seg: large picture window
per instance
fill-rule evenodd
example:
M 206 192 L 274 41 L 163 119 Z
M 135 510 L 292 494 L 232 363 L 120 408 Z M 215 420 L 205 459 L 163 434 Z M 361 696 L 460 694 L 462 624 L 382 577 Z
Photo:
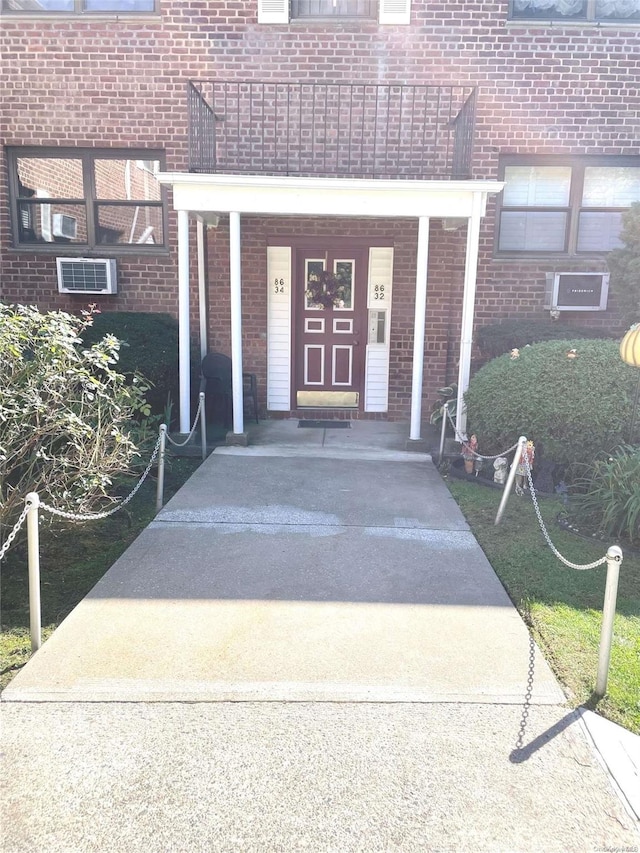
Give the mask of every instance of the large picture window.
M 622 214 L 633 202 L 640 202 L 640 158 L 583 158 L 579 159 L 555 158 L 542 160 L 508 157 L 501 159 L 501 177 L 505 183 L 499 210 L 497 248 L 499 254 L 520 255 L 605 253 L 621 245 L 619 238 Z
M 165 207 L 162 187 L 156 177 L 162 166 L 161 152 L 90 149 L 53 149 L 13 148 L 8 151 L 9 156 L 11 200 L 14 231 L 14 244 L 18 247 L 59 250 L 61 245 L 93 249 L 108 245 L 124 252 L 154 251 L 165 248 Z
M 510 17 L 515 20 L 555 21 L 635 22 L 640 23 L 640 0 L 510 0 Z

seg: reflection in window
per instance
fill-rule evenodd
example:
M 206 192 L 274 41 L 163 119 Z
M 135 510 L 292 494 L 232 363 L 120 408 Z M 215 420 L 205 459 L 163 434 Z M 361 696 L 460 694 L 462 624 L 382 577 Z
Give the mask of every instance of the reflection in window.
M 99 204 L 96 209 L 98 218 L 97 229 L 99 243 L 152 245 L 164 243 L 162 216 L 162 208 L 142 205 L 111 205 Z
M 13 149 L 9 148 L 9 163 L 12 170 L 12 201 L 15 205 L 13 214 L 17 245 L 53 244 L 62 243 L 91 247 L 106 244 L 135 248 L 140 246 L 162 248 L 165 244 L 164 221 L 164 205 L 162 189 L 156 177 L 161 165 L 160 159 L 139 151 L 129 158 L 107 156 L 107 152 L 97 149 L 79 149 L 71 156 L 66 149 L 56 149 L 61 153 L 56 157 L 44 148 L 44 156 L 39 156 L 34 149 Z
M 352 310 L 353 306 L 352 301 L 354 262 L 353 260 L 336 260 L 334 263 L 334 275 L 338 282 L 338 301 L 335 307 L 338 309 Z
M 95 164 L 95 177 L 96 195 L 98 199 L 121 200 L 159 201 L 161 197 L 161 186 L 155 176 L 159 170 L 159 161 L 151 161 L 104 159 L 96 159 Z M 151 164 L 151 170 L 140 164 Z
M 307 284 L 307 288 L 305 294 L 305 308 L 308 310 L 323 309 L 322 304 L 314 302 L 312 294 L 309 289 L 309 284 L 313 290 L 313 285 L 320 280 L 321 276 L 325 269 L 325 263 L 324 259 L 307 259 L 305 262 L 305 280 Z
M 37 188 L 46 188 L 46 193 L 50 198 L 71 199 L 83 199 L 84 195 L 83 172 L 82 161 L 77 159 L 45 157 L 41 158 L 17 158 L 17 172 L 21 195 L 31 196 L 36 194 Z

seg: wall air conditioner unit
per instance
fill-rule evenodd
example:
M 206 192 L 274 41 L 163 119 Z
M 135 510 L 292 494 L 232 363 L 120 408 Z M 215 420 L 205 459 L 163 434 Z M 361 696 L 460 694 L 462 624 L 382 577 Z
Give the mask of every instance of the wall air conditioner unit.
M 58 290 L 61 293 L 102 294 L 117 294 L 116 259 L 61 258 L 57 258 Z
M 544 308 L 548 310 L 569 311 L 601 311 L 606 310 L 607 304 L 609 281 L 609 273 L 585 272 L 557 272 L 547 273 Z
M 71 239 L 75 239 L 77 235 L 77 221 L 75 217 L 65 214 L 54 213 L 52 217 L 52 234 L 57 237 L 61 237 Z

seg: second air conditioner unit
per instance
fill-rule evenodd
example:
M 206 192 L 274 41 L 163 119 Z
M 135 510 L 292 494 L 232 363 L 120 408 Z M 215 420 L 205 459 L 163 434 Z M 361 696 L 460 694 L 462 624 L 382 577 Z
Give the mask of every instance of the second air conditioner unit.
M 544 308 L 548 310 L 567 311 L 601 311 L 606 310 L 608 297 L 609 273 L 591 272 L 556 272 L 547 274 Z

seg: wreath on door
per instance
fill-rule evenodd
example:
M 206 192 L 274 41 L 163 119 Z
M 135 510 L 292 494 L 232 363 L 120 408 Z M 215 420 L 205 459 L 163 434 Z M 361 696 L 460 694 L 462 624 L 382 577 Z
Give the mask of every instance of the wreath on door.
M 307 283 L 306 295 L 311 303 L 315 305 L 319 305 L 323 308 L 344 307 L 345 301 L 347 295 L 347 285 L 333 274 L 327 271 L 323 271 L 309 276 Z

